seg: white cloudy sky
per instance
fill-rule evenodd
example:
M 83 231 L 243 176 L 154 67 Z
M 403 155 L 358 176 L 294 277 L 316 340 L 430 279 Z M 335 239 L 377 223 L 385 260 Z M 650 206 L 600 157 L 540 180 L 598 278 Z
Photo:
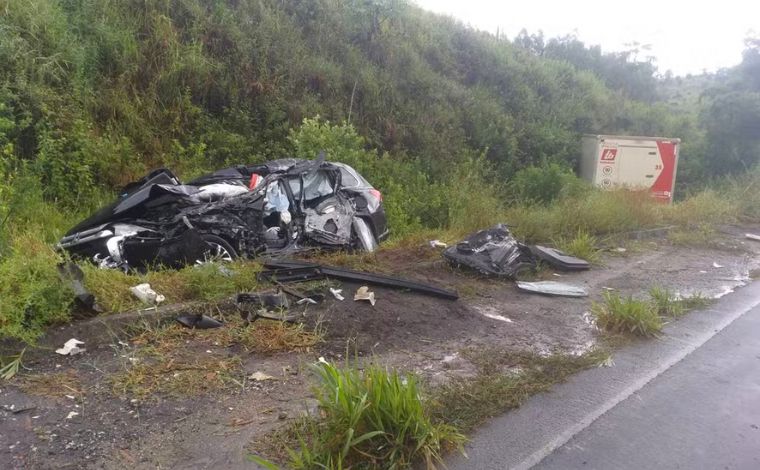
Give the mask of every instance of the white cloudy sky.
M 635 41 L 652 46 L 650 55 L 655 56 L 660 73 L 670 69 L 677 75 L 710 71 L 740 63 L 744 37 L 760 35 L 760 0 L 695 0 L 691 1 L 655 0 L 638 0 L 631 2 L 592 0 L 529 0 L 511 1 L 485 0 L 412 0 L 423 8 L 455 17 L 479 29 L 494 32 L 498 29 L 512 39 L 523 27 L 532 33 L 542 30 L 547 38 L 572 33 L 585 43 L 601 45 L 604 51 L 626 50 L 625 44 Z

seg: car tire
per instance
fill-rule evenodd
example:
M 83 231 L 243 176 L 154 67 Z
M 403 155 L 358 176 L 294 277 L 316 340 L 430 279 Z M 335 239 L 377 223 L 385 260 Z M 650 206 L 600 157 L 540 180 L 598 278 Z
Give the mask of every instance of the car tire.
M 204 259 L 199 262 L 217 261 L 232 261 L 238 258 L 238 254 L 234 248 L 224 239 L 218 236 L 210 234 L 202 234 L 201 238 L 210 246 L 210 250 L 204 255 Z
M 367 252 L 374 252 L 377 248 L 377 242 L 373 233 L 366 221 L 359 217 L 354 217 L 353 222 L 353 228 L 354 234 L 357 240 L 357 247 Z

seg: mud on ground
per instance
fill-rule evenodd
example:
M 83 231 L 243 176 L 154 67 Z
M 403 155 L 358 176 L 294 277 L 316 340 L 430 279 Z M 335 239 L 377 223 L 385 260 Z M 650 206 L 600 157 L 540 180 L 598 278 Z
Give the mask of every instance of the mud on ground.
M 381 251 L 374 260 L 379 270 L 458 290 L 462 297 L 454 302 L 401 291 L 373 287 L 377 300 L 376 306 L 351 300 L 358 285 L 343 283 L 345 301 L 330 300 L 306 311 L 305 329 L 324 331 L 324 341 L 296 352 L 263 351 L 213 339 L 199 331 L 174 332 L 175 351 L 161 351 L 161 346 L 127 336 L 113 337 L 77 356 L 62 357 L 49 350 L 36 351 L 25 364 L 29 369 L 10 382 L 0 382 L 0 468 L 60 469 L 65 468 L 174 468 L 178 469 L 255 468 L 246 458 L 251 442 L 259 441 L 285 422 L 316 411 L 309 389 L 312 378 L 307 367 L 321 356 L 335 362 L 355 355 L 416 372 L 432 385 L 473 373 L 472 366 L 457 355 L 462 349 L 495 347 L 547 354 L 580 354 L 593 348 L 598 336 L 588 314 L 591 303 L 608 290 L 642 297 L 651 286 L 665 286 L 685 296 L 697 293 L 711 297 L 722 296 L 748 282 L 752 273 L 759 268 L 760 243 L 743 239 L 746 232 L 760 233 L 760 227 L 723 227 L 715 244 L 708 247 L 673 246 L 666 238 L 620 242 L 626 251 L 611 250 L 602 257 L 602 264 L 584 273 L 540 273 L 543 278 L 585 286 L 592 296 L 580 299 L 555 298 L 523 293 L 510 281 L 489 279 L 448 267 L 432 248 Z M 160 365 L 157 393 L 140 394 L 121 379 L 138 365 L 155 364 L 156 354 L 176 354 Z M 201 374 L 199 383 L 176 383 L 194 373 Z M 259 382 L 248 377 L 256 371 L 272 377 Z

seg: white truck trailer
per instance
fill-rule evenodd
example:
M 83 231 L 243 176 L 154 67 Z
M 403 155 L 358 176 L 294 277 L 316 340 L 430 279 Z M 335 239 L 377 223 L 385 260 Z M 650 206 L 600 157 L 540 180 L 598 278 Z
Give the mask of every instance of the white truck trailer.
M 664 202 L 672 202 L 677 168 L 680 139 L 655 137 L 607 135 L 584 135 L 582 143 L 582 157 L 580 163 L 581 177 L 594 184 L 606 189 L 621 188 L 650 191 L 653 197 Z

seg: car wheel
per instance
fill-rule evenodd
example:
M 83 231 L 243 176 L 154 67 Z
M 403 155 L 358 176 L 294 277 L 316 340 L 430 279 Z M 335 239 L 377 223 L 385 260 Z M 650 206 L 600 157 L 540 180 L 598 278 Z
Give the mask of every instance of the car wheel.
M 202 238 L 209 247 L 208 251 L 204 252 L 203 259 L 196 261 L 200 263 L 219 261 L 223 261 L 227 262 L 232 261 L 238 257 L 238 255 L 234 248 L 225 240 L 219 236 L 208 234 L 203 234 Z
M 358 241 L 358 247 L 367 252 L 374 252 L 377 248 L 377 243 L 373 233 L 366 221 L 359 217 L 354 217 L 353 222 L 353 227 L 354 233 Z

